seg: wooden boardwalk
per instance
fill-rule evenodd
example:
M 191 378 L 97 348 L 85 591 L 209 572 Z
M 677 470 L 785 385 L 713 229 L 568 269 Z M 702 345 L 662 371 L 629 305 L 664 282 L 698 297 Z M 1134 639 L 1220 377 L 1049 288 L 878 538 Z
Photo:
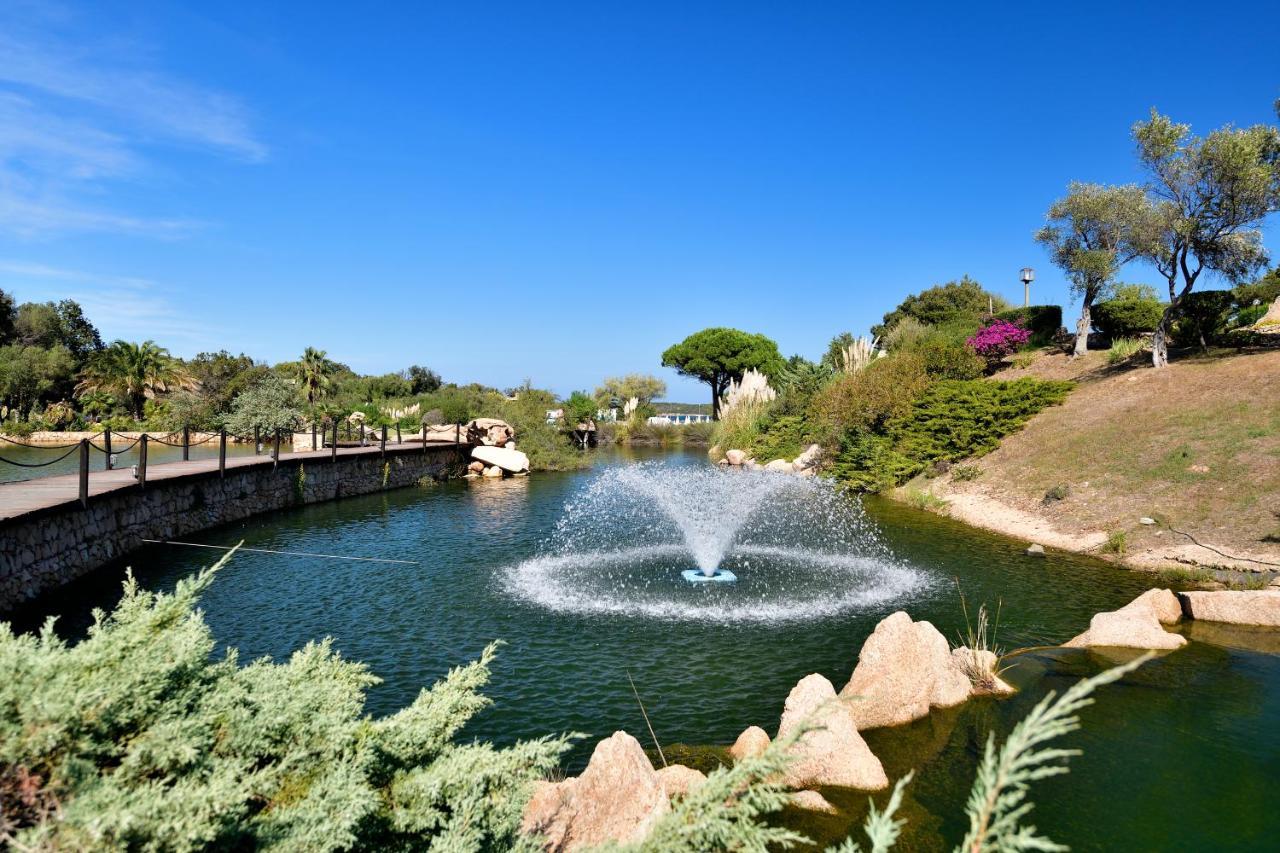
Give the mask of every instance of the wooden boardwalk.
M 0 522 L 78 504 L 80 495 L 80 478 L 78 473 L 0 484 Z M 188 461 L 180 461 L 148 465 L 146 471 L 147 484 L 190 478 L 200 478 L 218 474 L 219 460 L 214 457 Z M 139 488 L 130 466 L 110 471 L 92 471 L 88 478 L 90 501 L 97 496 Z M 252 468 L 270 468 L 274 462 L 269 455 L 227 457 L 224 468 L 228 471 Z M 317 451 L 281 453 L 280 464 L 314 461 L 321 464 L 331 458 L 331 448 Z M 338 457 L 378 457 L 382 451 L 376 442 L 366 447 L 338 447 Z M 385 451 L 387 456 L 422 453 L 423 443 L 415 442 L 403 444 L 388 444 Z M 453 442 L 427 441 L 427 449 L 456 446 Z

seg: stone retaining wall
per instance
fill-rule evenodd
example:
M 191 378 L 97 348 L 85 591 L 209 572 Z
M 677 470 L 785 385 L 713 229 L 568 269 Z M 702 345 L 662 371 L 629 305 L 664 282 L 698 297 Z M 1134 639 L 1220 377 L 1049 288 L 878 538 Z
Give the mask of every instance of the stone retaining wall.
M 76 502 L 0 522 L 0 612 L 4 612 L 123 556 L 141 545 L 143 539 L 172 539 L 265 512 L 416 484 L 423 478 L 442 479 L 464 473 L 467 448 L 388 449 L 385 461 L 376 454 L 304 460 L 283 456 L 275 469 L 267 459 L 262 464 L 228 470 L 223 480 L 216 471 L 148 482 L 145 490 L 129 489 L 91 497 L 85 509 Z

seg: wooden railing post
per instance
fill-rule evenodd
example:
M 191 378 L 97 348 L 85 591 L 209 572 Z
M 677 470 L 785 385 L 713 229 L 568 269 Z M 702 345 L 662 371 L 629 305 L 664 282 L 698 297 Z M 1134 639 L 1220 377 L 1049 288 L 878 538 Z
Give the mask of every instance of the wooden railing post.
M 113 470 L 111 430 L 108 426 L 104 431 L 104 450 L 106 459 L 105 466 L 106 470 Z
M 398 421 L 395 428 L 396 432 L 396 444 L 399 445 L 403 443 L 402 439 L 400 423 Z
M 190 430 L 189 426 L 184 425 L 182 432 L 182 458 L 184 462 L 189 461 L 190 439 Z
M 388 433 L 386 425 L 381 427 L 380 444 L 380 456 L 385 459 L 385 453 Z
M 281 443 L 281 431 L 278 427 L 275 431 L 274 440 L 274 446 L 272 454 L 273 468 L 277 467 L 280 453 Z
M 140 488 L 145 488 L 148 451 L 148 437 L 147 433 L 143 432 L 139 440 L 139 450 L 138 481 Z
M 421 425 L 421 442 L 422 454 L 425 458 L 426 453 L 427 429 L 427 424 L 424 418 Z
M 365 429 L 363 422 L 359 423 L 359 443 L 361 447 L 366 446 Z
M 254 427 L 254 451 L 255 455 L 262 453 L 261 433 L 260 426 L 256 425 Z
M 461 424 L 455 424 L 455 445 L 461 445 L 461 436 L 460 432 L 461 428 Z
M 80 444 L 79 473 L 79 498 L 82 508 L 87 507 L 89 491 L 89 471 L 90 445 L 88 439 L 81 439 Z
M 339 437 L 339 422 L 335 419 L 333 426 L 333 434 L 331 446 L 331 460 L 336 463 L 338 451 Z
M 220 478 L 225 478 L 226 455 L 227 447 L 227 432 L 225 428 L 221 428 L 219 438 L 219 472 Z
M 313 418 L 311 433 L 312 433 L 312 452 L 318 450 L 317 441 L 317 424 Z

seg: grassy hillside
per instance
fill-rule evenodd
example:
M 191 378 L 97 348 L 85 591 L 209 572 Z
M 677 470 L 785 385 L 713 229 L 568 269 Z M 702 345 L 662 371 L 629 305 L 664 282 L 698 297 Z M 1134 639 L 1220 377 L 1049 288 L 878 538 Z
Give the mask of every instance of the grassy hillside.
M 1108 366 L 1103 352 L 1074 361 L 1058 354 L 1040 354 L 1028 367 L 1001 372 L 1001 379 L 1021 375 L 1077 381 L 1077 388 L 1062 405 L 1044 410 L 991 454 L 929 486 L 935 494 L 950 498 L 966 519 L 980 523 L 983 514 L 996 529 L 1017 528 L 1016 524 L 1001 526 L 1000 505 L 1009 508 L 1011 516 L 1036 517 L 1067 539 L 1105 551 L 1120 552 L 1134 563 L 1153 565 L 1190 560 L 1204 564 L 1233 565 L 1226 555 L 1255 558 L 1252 569 L 1280 568 L 1280 352 L 1238 354 L 1232 350 L 1184 359 L 1159 372 L 1141 364 Z M 1211 548 L 1203 548 L 1169 528 L 1187 532 Z M 1160 526 L 1140 525 L 1143 516 L 1160 520 Z

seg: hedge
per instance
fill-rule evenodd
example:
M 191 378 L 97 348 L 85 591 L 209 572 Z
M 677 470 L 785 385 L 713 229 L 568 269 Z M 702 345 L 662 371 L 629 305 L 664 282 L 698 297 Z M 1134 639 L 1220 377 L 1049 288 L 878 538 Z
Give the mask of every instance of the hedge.
M 1057 305 L 1038 305 L 1011 309 L 995 313 L 995 317 L 1021 326 L 1032 333 L 1032 343 L 1041 344 L 1048 343 L 1062 327 L 1062 307 Z
M 1118 298 L 1097 303 L 1092 309 L 1091 321 L 1094 328 L 1112 338 L 1131 337 L 1155 331 L 1163 314 L 1166 305 L 1159 299 L 1143 298 Z

